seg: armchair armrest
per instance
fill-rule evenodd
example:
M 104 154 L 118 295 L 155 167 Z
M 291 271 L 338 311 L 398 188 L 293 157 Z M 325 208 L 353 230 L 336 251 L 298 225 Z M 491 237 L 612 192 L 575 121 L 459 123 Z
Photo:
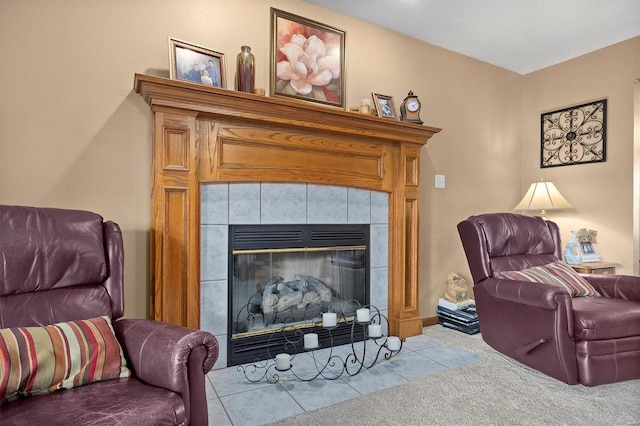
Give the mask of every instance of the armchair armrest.
M 546 284 L 524 281 L 509 280 L 493 278 L 488 278 L 475 286 L 482 287 L 489 297 L 486 304 L 488 308 L 495 311 L 488 316 L 501 317 L 500 310 L 502 309 L 501 301 L 518 304 L 519 317 L 529 324 L 538 324 L 541 328 L 544 323 L 550 324 L 557 332 L 564 331 L 569 338 L 573 338 L 573 311 L 571 297 L 564 289 Z M 542 330 L 536 326 L 532 331 L 535 335 Z M 525 334 L 524 327 L 519 330 Z M 477 308 L 482 310 L 482 305 Z
M 137 377 L 150 384 L 180 393 L 182 393 L 187 379 L 187 362 L 192 351 L 199 346 L 203 346 L 208 350 L 202 366 L 203 374 L 211 370 L 218 356 L 218 344 L 214 336 L 207 332 L 187 328 L 157 321 L 138 319 L 121 319 L 112 323 L 117 336 Z
M 545 284 L 504 279 L 489 278 L 482 281 L 482 285 L 490 295 L 496 298 L 529 306 L 553 311 L 557 310 L 559 303 L 565 304 L 570 303 L 570 297 L 566 291 L 558 287 Z
M 636 276 L 624 275 L 596 274 L 581 274 L 581 276 L 587 280 L 604 297 L 616 298 L 635 301 L 640 301 L 640 277 Z
M 114 330 L 132 370 L 137 378 L 151 385 L 167 389 L 180 394 L 185 404 L 186 413 L 192 424 L 207 423 L 202 419 L 207 419 L 207 408 L 205 386 L 205 374 L 211 370 L 218 357 L 218 342 L 212 334 L 204 331 L 196 330 L 161 322 L 141 319 L 121 319 L 113 323 Z

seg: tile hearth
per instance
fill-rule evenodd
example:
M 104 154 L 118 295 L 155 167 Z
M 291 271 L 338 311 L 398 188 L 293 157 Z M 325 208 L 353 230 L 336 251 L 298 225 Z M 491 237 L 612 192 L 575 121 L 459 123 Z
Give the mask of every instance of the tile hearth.
M 336 380 L 317 379 L 311 382 L 300 382 L 284 373 L 279 384 L 271 384 L 266 382 L 252 383 L 245 379 L 243 374 L 234 367 L 215 370 L 207 375 L 207 395 L 209 407 L 209 423 L 217 425 L 262 425 L 373 392 L 413 381 L 418 379 L 477 361 L 482 357 L 478 355 L 455 347 L 432 337 L 421 335 L 408 338 L 399 354 L 388 360 L 381 360 L 372 368 L 352 377 L 344 375 Z M 297 360 L 301 364 L 306 360 L 301 358 Z M 367 354 L 374 352 L 367 349 Z

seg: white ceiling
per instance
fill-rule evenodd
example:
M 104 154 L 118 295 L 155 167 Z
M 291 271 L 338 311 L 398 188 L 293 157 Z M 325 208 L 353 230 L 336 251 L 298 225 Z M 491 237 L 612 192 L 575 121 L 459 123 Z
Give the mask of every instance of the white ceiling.
M 640 0 L 304 0 L 310 3 L 381 26 L 435 45 L 523 74 L 538 70 L 619 42 L 640 35 Z

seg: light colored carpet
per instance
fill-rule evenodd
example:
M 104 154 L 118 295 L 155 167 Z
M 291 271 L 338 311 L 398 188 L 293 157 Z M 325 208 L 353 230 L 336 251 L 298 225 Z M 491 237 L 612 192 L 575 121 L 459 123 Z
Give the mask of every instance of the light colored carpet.
M 580 385 L 568 385 L 544 375 L 501 355 L 483 342 L 480 335 L 471 336 L 439 326 L 425 327 L 424 334 L 453 345 L 483 355 L 483 360 L 399 386 L 380 391 L 279 421 L 275 425 L 331 425 L 350 424 L 377 425 L 602 425 L 640 425 L 640 380 L 630 381 L 590 388 Z

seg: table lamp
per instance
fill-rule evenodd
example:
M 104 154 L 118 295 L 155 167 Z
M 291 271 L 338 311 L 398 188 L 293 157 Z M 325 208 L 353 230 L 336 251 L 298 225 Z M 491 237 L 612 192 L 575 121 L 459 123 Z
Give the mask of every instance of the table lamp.
M 542 180 L 532 183 L 525 195 L 514 210 L 523 210 L 527 211 L 536 210 L 540 210 L 540 216 L 546 219 L 546 210 L 552 210 L 569 209 L 573 207 L 562 195 L 552 181 L 546 181 Z

